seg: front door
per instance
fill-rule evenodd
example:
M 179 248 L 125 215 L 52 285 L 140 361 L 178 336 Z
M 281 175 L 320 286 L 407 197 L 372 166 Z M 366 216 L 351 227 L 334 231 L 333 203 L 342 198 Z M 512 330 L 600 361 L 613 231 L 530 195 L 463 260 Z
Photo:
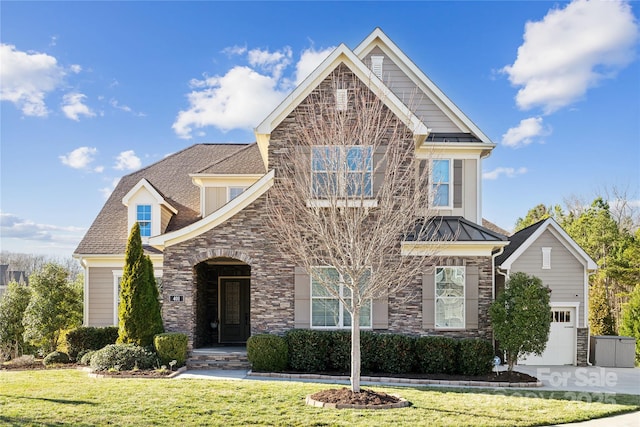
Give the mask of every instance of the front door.
M 220 277 L 219 281 L 220 321 L 219 330 L 221 343 L 245 343 L 250 335 L 250 279 L 243 277 Z

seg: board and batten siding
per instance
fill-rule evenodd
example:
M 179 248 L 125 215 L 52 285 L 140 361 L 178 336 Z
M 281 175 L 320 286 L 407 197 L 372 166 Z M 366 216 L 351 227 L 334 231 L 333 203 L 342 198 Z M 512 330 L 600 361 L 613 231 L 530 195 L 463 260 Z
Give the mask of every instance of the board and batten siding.
M 425 94 L 412 81 L 384 52 L 376 46 L 363 61 L 370 67 L 371 65 L 371 56 L 379 55 L 384 56 L 382 71 L 382 79 L 396 96 L 412 109 L 415 115 L 432 129 L 432 132 L 451 133 L 464 132 L 454 122 L 450 120 L 434 102 Z
M 544 286 L 548 286 L 551 290 L 550 302 L 555 303 L 581 303 L 578 312 L 578 327 L 586 327 L 586 320 L 584 316 L 585 267 L 549 230 L 545 230 L 536 241 L 531 244 L 511 265 L 511 272 L 522 272 L 539 277 L 542 281 Z M 543 256 L 542 252 L 543 247 L 551 247 L 551 269 L 542 269 Z
M 89 298 L 88 302 L 89 308 L 88 313 L 87 326 L 101 327 L 114 325 L 114 276 L 113 274 L 114 268 L 110 267 L 89 267 L 88 273 L 90 279 Z
M 206 216 L 224 206 L 227 202 L 227 187 L 207 187 L 205 190 L 205 211 L 203 216 Z

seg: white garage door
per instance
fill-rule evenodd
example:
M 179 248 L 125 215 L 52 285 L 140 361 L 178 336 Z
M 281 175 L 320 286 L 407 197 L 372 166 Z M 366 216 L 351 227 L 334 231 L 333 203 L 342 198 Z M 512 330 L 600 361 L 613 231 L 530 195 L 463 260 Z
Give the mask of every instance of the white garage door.
M 541 356 L 531 355 L 524 359 L 519 360 L 518 364 L 527 365 L 570 365 L 574 364 L 576 352 L 576 311 L 575 307 L 552 307 L 552 319 L 547 347 Z

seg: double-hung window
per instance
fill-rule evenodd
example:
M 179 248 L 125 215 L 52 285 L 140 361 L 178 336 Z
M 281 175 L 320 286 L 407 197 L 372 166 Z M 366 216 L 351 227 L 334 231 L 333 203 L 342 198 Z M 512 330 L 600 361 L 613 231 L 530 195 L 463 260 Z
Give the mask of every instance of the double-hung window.
M 345 282 L 336 269 L 332 267 L 316 267 L 311 277 L 311 327 L 332 329 L 341 328 L 349 328 L 351 325 L 351 316 L 344 304 L 351 304 L 351 289 L 345 285 Z M 371 300 L 367 300 L 362 306 L 359 318 L 361 328 L 370 328 L 372 324 L 372 313 Z M 368 276 L 362 279 L 363 285 L 368 280 Z M 330 286 L 331 292 L 326 288 Z M 344 303 L 337 296 L 341 297 Z
M 137 205 L 136 219 L 139 224 L 141 237 L 151 237 L 151 205 Z
M 465 268 L 460 265 L 455 267 L 437 267 L 435 270 L 435 324 L 436 328 L 452 328 L 457 329 L 465 327 Z
M 328 198 L 332 196 L 345 197 L 369 197 L 373 196 L 372 179 L 373 166 L 372 157 L 372 146 L 317 146 L 312 148 L 312 193 L 315 198 Z
M 451 205 L 450 201 L 451 199 L 450 193 L 451 187 L 451 175 L 450 171 L 451 161 L 447 159 L 432 160 L 431 181 L 433 196 L 433 206 L 438 207 L 447 207 Z

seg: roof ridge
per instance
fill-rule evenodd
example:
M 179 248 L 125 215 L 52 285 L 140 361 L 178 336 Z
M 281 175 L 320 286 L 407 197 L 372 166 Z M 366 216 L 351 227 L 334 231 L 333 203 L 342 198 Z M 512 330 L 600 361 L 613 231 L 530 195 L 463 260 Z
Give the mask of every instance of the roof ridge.
M 196 172 L 194 173 L 196 174 L 203 173 L 201 172 L 221 163 L 243 151 L 256 144 L 258 143 L 254 141 L 254 142 L 250 143 L 246 143 L 246 145 L 242 148 L 220 159 L 219 159 Z M 240 145 L 239 143 L 235 145 Z M 219 144 L 222 145 L 224 144 Z M 231 145 L 233 144 L 228 144 Z

